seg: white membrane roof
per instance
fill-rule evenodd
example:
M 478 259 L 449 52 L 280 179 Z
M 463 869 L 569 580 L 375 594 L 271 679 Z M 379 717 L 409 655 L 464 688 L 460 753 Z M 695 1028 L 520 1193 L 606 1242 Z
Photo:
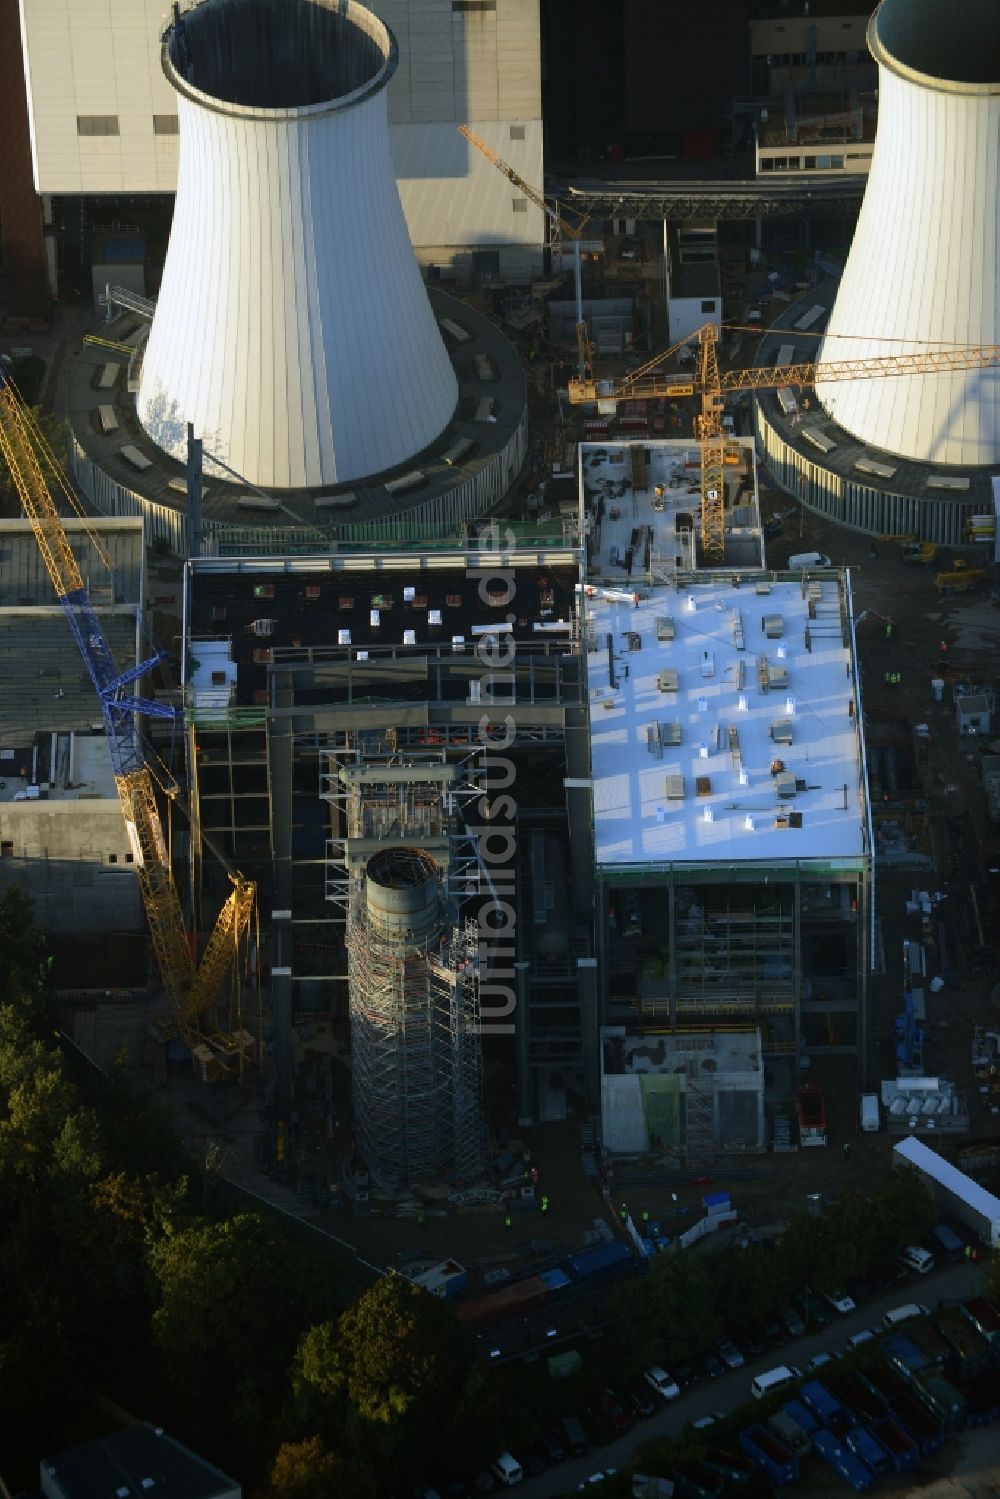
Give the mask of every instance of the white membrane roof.
M 831 574 L 803 581 L 771 581 L 769 593 L 758 592 L 766 577 L 724 580 L 652 590 L 635 606 L 594 595 L 586 602 L 594 647 L 588 654 L 596 864 L 605 866 L 688 862 L 720 864 L 793 859 L 855 859 L 865 854 L 863 781 L 850 646 L 845 645 L 846 602 L 840 577 Z

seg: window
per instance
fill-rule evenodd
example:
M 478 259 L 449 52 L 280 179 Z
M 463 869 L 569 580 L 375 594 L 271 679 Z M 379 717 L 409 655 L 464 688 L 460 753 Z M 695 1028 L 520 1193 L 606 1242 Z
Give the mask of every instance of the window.
M 514 214 L 524 214 L 527 210 L 527 200 L 522 197 L 512 199 L 512 206 Z
M 77 130 L 79 136 L 116 136 L 120 134 L 118 117 L 114 115 L 102 116 L 77 116 Z
M 0 857 L 14 857 L 14 845 L 13 840 L 3 840 L 0 844 Z
M 134 855 L 130 852 L 125 855 L 125 862 L 128 864 L 132 864 L 134 861 Z
M 704 314 L 714 314 L 716 310 L 716 303 L 714 299 L 701 300 L 701 312 Z
M 452 0 L 452 12 L 496 12 L 496 0 Z
M 174 114 L 158 115 L 154 114 L 153 119 L 154 135 L 179 135 L 179 123 L 178 116 Z
M 511 124 L 509 128 L 509 138 L 513 141 L 524 141 L 526 137 L 524 124 Z
M 117 864 L 118 860 L 118 856 L 117 853 L 109 853 L 108 858 L 108 864 Z

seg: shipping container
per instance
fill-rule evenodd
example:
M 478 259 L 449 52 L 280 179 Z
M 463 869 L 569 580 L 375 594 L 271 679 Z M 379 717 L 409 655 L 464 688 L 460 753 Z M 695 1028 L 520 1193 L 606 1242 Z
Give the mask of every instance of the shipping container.
M 845 1445 L 865 1466 L 874 1476 L 890 1471 L 892 1467 L 891 1455 L 871 1430 L 865 1427 L 856 1427 L 847 1433 L 844 1439 Z
M 615 1240 L 573 1256 L 565 1262 L 565 1268 L 571 1280 L 578 1284 L 584 1281 L 623 1273 L 634 1267 L 634 1260 L 629 1246 L 621 1240 Z
M 929 1190 L 940 1210 L 968 1227 L 987 1245 L 993 1248 L 1000 1247 L 1000 1201 L 979 1184 L 922 1142 L 910 1136 L 893 1146 L 894 1165 L 914 1167 Z
M 726 1486 L 726 1479 L 718 1472 L 695 1460 L 682 1460 L 675 1464 L 673 1472 L 675 1495 L 685 1496 L 685 1499 L 722 1499 Z
M 870 1428 L 889 1454 L 892 1468 L 895 1473 L 912 1472 L 918 1468 L 920 1460 L 920 1450 L 918 1445 L 910 1435 L 894 1418 L 886 1416 L 873 1423 Z
M 782 1442 L 801 1458 L 812 1450 L 812 1441 L 807 1429 L 789 1413 L 787 1407 L 769 1417 L 768 1424 Z M 801 1406 L 809 1421 L 809 1430 L 815 1430 L 815 1424 Z
M 844 1444 L 837 1436 L 827 1430 L 819 1430 L 814 1437 L 814 1448 L 827 1464 L 857 1492 L 864 1492 L 872 1487 L 874 1480 L 870 1471 Z
M 907 1321 L 905 1335 L 927 1359 L 932 1366 L 945 1370 L 951 1362 L 953 1350 L 951 1346 L 928 1316 Z
M 741 1450 L 759 1464 L 769 1478 L 778 1485 L 785 1485 L 797 1480 L 799 1472 L 799 1462 L 797 1454 L 777 1437 L 775 1433 L 760 1423 L 754 1423 L 740 1432 L 738 1439 Z
M 820 1425 L 835 1430 L 851 1424 L 851 1420 L 840 1403 L 819 1380 L 811 1380 L 804 1383 L 799 1389 L 799 1399 L 815 1417 Z
M 960 1307 L 944 1308 L 936 1314 L 937 1326 L 952 1350 L 953 1363 L 957 1373 L 963 1378 L 974 1378 L 989 1366 L 991 1359 L 990 1345 L 977 1328 L 964 1314 Z
M 991 1303 L 983 1296 L 964 1302 L 961 1309 L 965 1317 L 986 1341 L 994 1348 L 1000 1347 L 1000 1315 Z
M 826 1378 L 826 1383 L 829 1390 L 858 1420 L 866 1422 L 876 1419 L 885 1413 L 885 1404 L 881 1397 L 872 1392 L 859 1378 L 849 1373 L 838 1375 L 831 1375 Z
M 883 1354 L 893 1368 L 905 1378 L 911 1381 L 931 1368 L 928 1359 L 905 1334 L 898 1333 L 884 1339 L 882 1346 Z
M 965 1401 L 959 1391 L 941 1375 L 935 1372 L 928 1372 L 920 1376 L 914 1383 L 914 1393 L 929 1407 L 931 1411 L 949 1427 L 955 1427 L 963 1423 L 965 1411 Z
M 500 1289 L 458 1304 L 455 1313 L 469 1328 L 483 1327 L 523 1315 L 545 1304 L 548 1299 L 571 1284 L 569 1277 L 562 1271 L 554 1270 L 519 1281 L 512 1282 Z
M 741 1486 L 750 1482 L 757 1471 L 754 1462 L 745 1455 L 717 1448 L 709 1448 L 702 1454 L 700 1461 L 703 1466 L 720 1475 L 730 1483 Z
M 893 1406 L 894 1415 L 918 1444 L 922 1453 L 928 1454 L 940 1450 L 944 1441 L 944 1425 L 932 1411 L 912 1394 L 906 1394 L 897 1398 Z

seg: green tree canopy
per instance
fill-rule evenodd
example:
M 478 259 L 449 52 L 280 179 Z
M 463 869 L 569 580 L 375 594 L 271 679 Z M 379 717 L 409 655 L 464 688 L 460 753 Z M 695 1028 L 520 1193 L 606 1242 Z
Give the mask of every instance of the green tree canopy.
M 327 1449 L 318 1435 L 298 1442 L 286 1442 L 281 1445 L 271 1465 L 269 1499 L 341 1499 L 374 1499 L 376 1489 L 373 1481 L 357 1463 L 337 1457 Z
M 621 1320 L 620 1336 L 626 1347 L 633 1350 L 636 1370 L 653 1362 L 676 1362 L 705 1350 L 721 1330 L 713 1277 L 714 1269 L 704 1255 L 691 1250 L 683 1250 L 678 1253 L 656 1256 L 644 1277 L 625 1282 L 615 1292 L 614 1303 Z

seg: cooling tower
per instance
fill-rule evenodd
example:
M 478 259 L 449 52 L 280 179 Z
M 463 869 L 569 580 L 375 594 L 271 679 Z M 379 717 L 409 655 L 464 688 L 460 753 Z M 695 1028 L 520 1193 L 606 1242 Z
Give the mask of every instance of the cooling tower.
M 1000 4 L 995 0 L 883 0 L 868 25 L 868 45 L 879 66 L 879 118 L 870 175 L 858 223 L 820 357 L 829 360 L 897 354 L 936 348 L 1000 343 L 1000 260 Z M 817 384 L 818 399 L 842 427 L 871 446 L 922 462 L 986 466 L 1000 461 L 1000 374 L 994 370 Z
M 205 0 L 172 23 L 164 35 L 161 64 L 178 100 L 180 148 L 176 202 L 163 279 L 143 364 L 138 401 L 139 419 L 154 442 L 181 461 L 186 455 L 186 422 L 192 422 L 206 449 L 244 478 L 264 488 L 299 489 L 343 484 L 399 465 L 433 442 L 452 419 L 458 387 L 409 242 L 389 150 L 386 89 L 397 67 L 397 43 L 388 28 L 355 0 Z

